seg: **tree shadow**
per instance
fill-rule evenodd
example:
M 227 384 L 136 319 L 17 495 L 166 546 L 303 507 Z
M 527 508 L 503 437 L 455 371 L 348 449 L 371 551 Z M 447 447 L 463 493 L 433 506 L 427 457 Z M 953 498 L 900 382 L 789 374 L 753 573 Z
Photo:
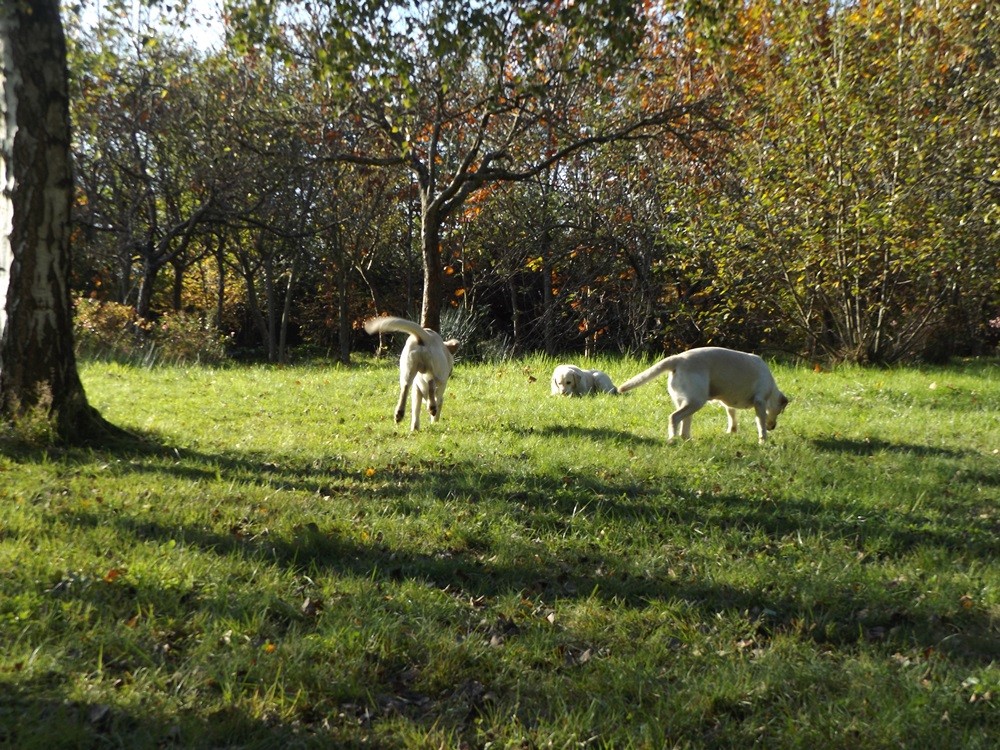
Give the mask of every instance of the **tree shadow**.
M 846 530 L 840 519 L 855 517 L 856 506 L 847 499 L 841 503 L 819 502 L 806 498 L 788 498 L 766 503 L 738 495 L 712 494 L 692 489 L 680 478 L 652 487 L 636 479 L 610 478 L 576 472 L 571 476 L 530 473 L 514 478 L 504 472 L 486 470 L 480 462 L 451 460 L 404 467 L 377 488 L 380 500 L 421 496 L 512 501 L 540 516 L 569 518 L 588 503 L 611 522 L 641 521 L 690 525 L 708 520 L 723 527 L 754 529 L 771 537 L 803 532 L 839 533 L 857 541 L 881 536 L 900 555 L 926 545 L 988 556 L 1000 553 L 1000 535 L 986 523 L 977 528 L 959 514 L 951 513 L 947 498 L 936 499 L 927 511 L 911 510 L 904 515 L 870 514 L 861 526 Z M 164 474 L 190 481 L 246 481 L 270 488 L 328 496 L 339 491 L 365 493 L 366 467 L 348 466 L 337 457 L 326 461 L 299 461 L 260 454 L 212 453 L 169 445 L 154 433 L 144 433 L 139 441 L 114 450 L 66 456 L 67 460 L 90 464 L 96 454 L 116 463 L 118 472 Z M 917 445 L 840 439 L 813 441 L 818 447 L 862 455 L 885 450 L 949 459 L 966 458 L 970 453 Z M 636 436 L 624 431 L 567 427 L 542 429 L 543 434 L 583 436 L 596 440 L 637 440 Z M 956 482 L 995 486 L 1000 480 L 987 472 L 956 470 Z M 651 445 L 663 442 L 646 438 Z
M 768 582 L 733 584 L 688 573 L 670 577 L 664 568 L 638 570 L 626 549 L 612 551 L 595 544 L 550 551 L 541 548 L 526 534 L 524 540 L 504 539 L 504 555 L 487 538 L 417 550 L 390 545 L 376 538 L 363 541 L 328 517 L 251 536 L 225 525 L 174 523 L 169 515 L 75 511 L 66 522 L 87 527 L 114 525 L 122 537 L 135 543 L 183 544 L 207 554 L 275 565 L 305 578 L 355 577 L 386 588 L 412 580 L 467 600 L 492 600 L 514 594 L 554 609 L 562 603 L 597 598 L 608 606 L 638 610 L 679 600 L 709 623 L 721 614 L 742 615 L 758 645 L 812 622 L 808 637 L 831 648 L 852 648 L 859 643 L 891 639 L 946 654 L 950 659 L 980 667 L 1000 659 L 992 622 L 982 612 L 958 610 L 943 616 L 920 602 L 872 608 L 865 595 L 834 577 L 811 580 L 797 594 L 778 593 Z M 699 492 L 680 478 L 649 486 L 637 480 L 576 473 L 570 477 L 531 472 L 513 477 L 505 472 L 486 470 L 480 462 L 450 461 L 409 467 L 398 479 L 378 486 L 379 502 L 421 497 L 507 508 L 526 528 L 567 529 L 575 516 L 597 525 L 604 520 L 654 533 L 661 527 L 665 544 L 677 539 L 676 529 L 733 532 L 741 555 L 780 556 L 782 542 L 801 534 L 854 545 L 860 553 L 874 546 L 883 557 L 901 557 L 918 548 L 932 547 L 987 559 L 1000 555 L 1000 530 L 987 524 L 978 527 L 935 506 L 898 515 L 878 514 L 859 520 L 849 499 L 839 503 L 795 496 L 767 502 L 738 494 Z M 348 468 L 337 460 L 310 462 L 252 454 L 214 453 L 172 446 L 158 436 L 146 433 L 139 442 L 99 453 L 64 454 L 66 459 L 92 464 L 95 455 L 116 465 L 118 471 L 168 475 L 191 482 L 248 481 L 274 488 L 324 496 L 334 492 L 367 493 L 363 468 Z M 289 630 L 321 627 L 320 620 L 303 612 L 298 602 L 282 602 L 240 593 L 235 608 L 266 610 L 265 620 L 278 637 Z M 147 718 L 114 709 L 106 720 L 102 706 L 80 706 L 78 719 L 87 733 L 100 733 L 104 722 L 137 734 L 148 732 L 168 737 L 178 731 L 156 717 Z M 273 726 L 236 711 L 223 719 L 256 742 L 295 743 L 288 725 Z M 34 695 L 52 695 L 52 687 L 27 685 L 12 693 L 6 704 L 42 719 L 56 705 Z M 398 691 L 399 676 L 387 673 L 361 710 L 374 716 L 400 710 L 401 702 L 380 705 L 376 693 Z M 626 431 L 548 428 L 542 434 L 606 440 L 634 440 Z M 463 725 L 451 708 L 467 699 L 458 688 L 435 712 L 435 720 L 460 732 Z M 65 592 L 99 609 L 111 606 L 97 588 Z M 208 605 L 205 592 L 178 600 L 179 616 Z M 834 441 L 824 450 L 860 451 L 860 441 Z M 501 623 L 503 637 L 517 638 L 521 624 Z M 925 455 L 954 460 L 966 454 L 933 450 Z M 879 449 L 912 450 L 912 446 L 893 446 Z M 462 634 L 484 638 L 496 632 Z M 203 727 L 210 737 L 216 728 Z
M 82 700 L 71 695 L 71 685 L 45 674 L 31 679 L 5 684 L 0 692 L 0 746 L 21 749 L 123 747 L 140 748 L 189 747 L 330 747 L 330 740 L 317 735 L 311 739 L 291 724 L 257 718 L 241 708 L 230 707 L 207 718 L 200 718 L 190 711 L 178 720 L 160 713 L 155 707 L 126 708 L 121 705 Z M 336 747 L 356 746 L 350 739 L 337 738 Z M 239 742 L 242 737 L 250 744 Z
M 858 549 L 876 548 L 882 557 L 901 557 L 918 549 L 932 547 L 988 559 L 1000 554 L 1000 530 L 996 521 L 973 524 L 943 497 L 904 514 L 872 513 L 861 519 L 849 499 L 837 504 L 803 497 L 766 501 L 734 494 L 706 493 L 687 486 L 681 479 L 651 487 L 638 480 L 583 474 L 556 476 L 537 473 L 512 477 L 469 460 L 408 467 L 373 491 L 365 482 L 365 468 L 268 461 L 264 456 L 216 454 L 168 446 L 147 435 L 145 442 L 123 457 L 119 471 L 167 474 L 191 481 L 250 481 L 276 489 L 330 496 L 339 492 L 376 494 L 380 502 L 422 497 L 479 504 L 498 503 L 501 509 L 517 507 L 516 515 L 527 526 L 565 532 L 574 516 L 619 524 L 640 524 L 646 529 L 706 528 L 777 539 L 805 534 L 840 541 Z M 473 597 L 496 596 L 528 589 L 549 603 L 581 591 L 638 608 L 653 600 L 681 599 L 712 603 L 723 609 L 763 606 L 764 592 L 709 587 L 695 582 L 681 584 L 628 575 L 602 576 L 555 572 L 546 561 L 509 565 L 483 562 L 494 549 L 443 549 L 424 554 L 346 539 L 334 528 L 322 529 L 313 522 L 282 535 L 273 532 L 263 539 L 248 539 L 231 531 L 175 525 L 156 519 L 116 515 L 111 521 L 136 540 L 165 542 L 178 539 L 207 551 L 264 558 L 293 569 L 334 574 L 373 575 L 393 580 L 417 576 L 443 588 L 460 588 Z M 588 550 L 586 565 L 598 570 L 626 570 L 630 565 L 620 556 Z M 801 617 L 801 608 L 788 602 L 769 602 L 766 607 Z M 530 560 L 539 557 L 531 544 L 514 557 Z M 970 473 L 961 480 L 977 482 L 983 478 Z M 108 518 L 93 516 L 92 523 L 108 523 Z M 572 558 L 565 567 L 572 568 L 581 561 Z M 86 524 L 86 514 L 77 521 Z
M 531 427 L 514 429 L 515 433 L 521 436 L 539 435 L 544 437 L 567 438 L 584 438 L 595 441 L 604 442 L 625 442 L 642 445 L 663 445 L 665 440 L 638 435 L 629 431 L 604 428 L 594 428 L 575 425 L 547 425 L 540 428 Z
M 968 458 L 976 453 L 966 450 L 957 450 L 946 448 L 909 443 L 891 442 L 876 438 L 855 439 L 851 438 L 820 438 L 811 440 L 812 444 L 822 451 L 862 456 L 870 456 L 885 452 L 911 455 L 919 457 L 935 457 L 953 459 Z

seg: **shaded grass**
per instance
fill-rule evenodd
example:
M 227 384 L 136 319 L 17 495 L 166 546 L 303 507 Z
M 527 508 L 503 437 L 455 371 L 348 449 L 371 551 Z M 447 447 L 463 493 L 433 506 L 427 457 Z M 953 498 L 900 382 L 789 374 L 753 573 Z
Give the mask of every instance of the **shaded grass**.
M 993 746 L 997 737 L 1000 493 L 1000 370 L 989 360 L 948 368 L 822 372 L 777 366 L 778 381 L 794 400 L 768 445 L 759 447 L 748 415 L 739 435 L 723 435 L 724 414 L 710 406 L 694 417 L 694 442 L 667 444 L 664 425 L 671 406 L 661 381 L 621 398 L 561 399 L 548 397 L 549 360 L 538 358 L 498 366 L 459 365 L 440 422 L 415 435 L 391 422 L 396 374 L 390 361 L 333 367 L 138 370 L 98 364 L 84 370 L 89 397 L 107 418 L 142 435 L 142 442 L 112 450 L 40 451 L 7 443 L 0 459 L 0 742 L 18 746 L 85 745 L 482 747 Z M 620 382 L 643 365 L 609 359 L 598 364 Z

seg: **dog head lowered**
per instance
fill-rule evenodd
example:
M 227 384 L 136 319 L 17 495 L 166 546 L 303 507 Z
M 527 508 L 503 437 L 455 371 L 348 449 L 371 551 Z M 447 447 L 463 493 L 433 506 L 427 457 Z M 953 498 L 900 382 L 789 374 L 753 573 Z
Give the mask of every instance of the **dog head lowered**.
M 611 394 L 617 394 L 617 390 L 608 374 L 599 370 L 585 370 L 574 365 L 562 364 L 557 366 L 553 372 L 551 383 L 551 395 L 581 396 L 601 392 Z
M 776 429 L 778 416 L 783 412 L 789 403 L 787 396 L 779 390 L 776 387 L 767 400 L 766 409 L 766 425 L 768 432 Z
M 403 318 L 381 317 L 366 321 L 365 328 L 369 334 L 388 332 L 399 332 L 409 334 L 400 356 L 400 393 L 394 416 L 396 422 L 401 422 L 405 409 L 406 401 L 412 389 L 411 430 L 419 429 L 420 408 L 424 399 L 428 401 L 428 410 L 433 423 L 440 417 L 445 390 L 453 369 L 454 355 L 460 344 L 455 338 L 445 341 L 438 333 Z
M 758 355 L 719 347 L 700 347 L 665 358 L 618 386 L 619 393 L 626 393 L 665 373 L 669 373 L 668 390 L 676 408 L 669 417 L 668 438 L 691 438 L 691 416 L 711 400 L 724 405 L 728 418 L 727 432 L 737 431 L 737 409 L 753 409 L 760 443 L 766 441 L 768 431 L 776 428 L 778 418 L 790 401 L 778 388 L 768 366 Z

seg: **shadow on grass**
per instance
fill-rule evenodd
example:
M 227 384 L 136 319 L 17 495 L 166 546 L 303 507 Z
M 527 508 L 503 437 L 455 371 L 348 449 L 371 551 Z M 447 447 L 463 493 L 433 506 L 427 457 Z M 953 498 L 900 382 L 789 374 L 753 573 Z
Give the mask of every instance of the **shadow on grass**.
M 901 514 L 879 513 L 861 517 L 849 499 L 839 505 L 797 497 L 763 501 L 738 495 L 692 491 L 680 479 L 652 487 L 636 482 L 581 475 L 556 477 L 536 473 L 515 478 L 473 462 L 452 461 L 400 467 L 376 487 L 379 502 L 420 497 L 471 505 L 497 504 L 497 513 L 509 513 L 526 526 L 559 535 L 569 530 L 570 519 L 579 513 L 593 523 L 637 524 L 648 534 L 662 528 L 664 544 L 676 540 L 677 528 L 741 533 L 746 553 L 755 553 L 753 538 L 780 540 L 805 535 L 835 541 L 858 550 L 859 555 L 884 559 L 898 558 L 919 549 L 935 548 L 975 558 L 992 559 L 1000 554 L 1000 529 L 995 519 L 974 523 L 966 506 L 951 508 L 947 496 L 925 501 L 921 507 Z M 213 552 L 264 558 L 301 571 L 381 577 L 391 581 L 417 577 L 439 587 L 461 589 L 476 597 L 528 591 L 550 603 L 560 598 L 595 595 L 639 608 L 654 600 L 684 599 L 710 612 L 725 610 L 776 610 L 789 620 L 808 615 L 801 603 L 774 600 L 767 592 L 694 582 L 663 581 L 649 576 L 628 574 L 627 552 L 612 554 L 589 544 L 585 552 L 564 551 L 565 561 L 538 552 L 537 544 L 505 540 L 505 558 L 526 561 L 508 565 L 485 561 L 496 557 L 487 540 L 467 540 L 464 546 L 420 554 L 376 544 L 361 544 L 310 522 L 283 535 L 271 532 L 266 538 L 248 538 L 232 531 L 173 525 L 160 519 L 115 516 L 112 521 L 135 539 L 165 542 L 175 539 Z M 119 471 L 165 473 L 191 481 L 246 481 L 270 487 L 328 497 L 342 492 L 357 495 L 375 492 L 362 467 L 346 468 L 333 459 L 329 465 L 278 463 L 253 456 L 216 455 L 165 445 L 150 434 L 119 457 Z M 832 590 L 821 597 L 836 618 L 849 609 L 841 593 Z M 955 481 L 979 483 L 983 478 L 966 472 Z M 587 575 L 586 570 L 619 571 L 610 575 Z M 950 459 L 959 454 L 943 451 L 928 454 Z M 402 503 L 397 512 L 409 512 Z
M 776 594 L 769 584 L 737 586 L 689 575 L 671 579 L 651 572 L 633 573 L 626 556 L 604 552 L 593 546 L 555 556 L 540 554 L 538 546 L 529 540 L 505 543 L 507 562 L 498 562 L 490 548 L 443 548 L 429 552 L 404 551 L 377 541 L 363 543 L 335 528 L 322 528 L 311 521 L 285 532 L 255 536 L 146 518 L 77 513 L 73 522 L 85 526 L 115 523 L 124 536 L 139 542 L 182 544 L 224 557 L 233 556 L 259 563 L 274 564 L 312 579 L 347 576 L 371 581 L 381 586 L 415 580 L 470 601 L 516 594 L 555 608 L 561 602 L 595 597 L 617 607 L 643 609 L 656 602 L 683 601 L 709 623 L 720 613 L 741 613 L 755 624 L 757 641 L 764 642 L 776 634 L 795 631 L 803 621 L 813 624 L 808 638 L 835 647 L 850 647 L 859 642 L 879 642 L 889 636 L 949 655 L 954 660 L 981 667 L 1000 659 L 1000 644 L 994 637 L 993 622 L 983 613 L 962 611 L 956 600 L 954 611 L 942 613 L 920 602 L 915 588 L 912 601 L 903 603 L 851 585 L 851 579 L 812 577 L 795 587 L 796 595 Z M 623 520 L 651 515 L 664 523 L 689 527 L 746 529 L 756 534 L 740 554 L 779 558 L 786 552 L 780 541 L 797 532 L 820 530 L 822 523 L 808 529 L 803 520 L 823 512 L 816 504 L 804 500 L 753 506 L 738 496 L 701 497 L 698 504 L 664 512 L 647 508 L 644 503 L 623 500 L 602 503 L 600 513 Z M 898 547 L 959 544 L 960 536 L 892 530 L 883 520 L 863 531 L 860 526 L 844 535 L 860 547 L 865 544 L 864 533 L 876 533 L 885 544 Z M 254 598 L 243 606 L 276 615 L 279 631 L 309 621 L 291 604 Z M 519 495 L 518 503 L 535 503 L 541 496 Z M 557 501 L 555 511 L 568 508 L 567 499 Z M 738 512 L 740 521 L 719 518 Z M 895 551 L 889 550 L 877 554 L 890 557 Z
M 918 457 L 934 457 L 952 459 L 966 458 L 975 454 L 970 451 L 961 451 L 945 448 L 908 443 L 898 443 L 877 439 L 825 438 L 810 441 L 818 450 L 862 456 L 870 456 L 881 453 L 893 453 L 911 455 Z
M 641 436 L 629 431 L 603 428 L 594 428 L 572 425 L 548 425 L 539 429 L 533 428 L 517 428 L 513 431 L 522 436 L 539 435 L 545 437 L 557 437 L 584 438 L 597 441 L 627 442 L 632 444 L 649 445 L 659 445 L 664 444 L 665 440 Z
M 709 523 L 720 528 L 755 530 L 774 538 L 798 533 L 817 533 L 862 543 L 879 538 L 886 555 L 901 555 L 923 546 L 938 547 L 988 559 L 1000 553 L 1000 529 L 971 522 L 965 507 L 951 508 L 947 496 L 905 514 L 869 515 L 861 520 L 849 499 L 839 505 L 792 498 L 763 502 L 750 498 L 693 491 L 680 479 L 653 487 L 636 480 L 621 481 L 580 474 L 569 476 L 528 475 L 514 479 L 506 473 L 486 470 L 481 463 L 431 460 L 389 469 L 377 492 L 380 501 L 426 495 L 440 500 L 462 498 L 517 503 L 538 517 L 550 518 L 554 524 L 580 511 L 581 503 L 615 522 L 637 521 L 686 526 Z M 117 472 L 164 474 L 191 481 L 244 481 L 281 490 L 304 492 L 323 497 L 340 492 L 363 493 L 374 491 L 363 466 L 348 466 L 338 457 L 308 464 L 260 455 L 213 454 L 167 445 L 158 435 L 146 433 L 135 442 L 121 443 L 108 450 L 64 455 L 63 459 L 90 464 L 96 454 L 116 463 Z M 926 446 L 845 439 L 813 440 L 818 448 L 862 455 L 890 451 L 949 460 L 969 457 L 970 453 Z M 543 434 L 582 436 L 597 440 L 640 439 L 624 431 L 569 427 L 542 429 Z M 954 481 L 979 486 L 1000 484 L 1000 478 L 984 471 L 956 470 Z M 41 455 L 22 455 L 22 459 L 37 460 Z M 658 444 L 662 441 L 646 438 L 647 443 Z
M 595 544 L 567 546 L 553 553 L 528 535 L 503 541 L 504 550 L 492 549 L 489 539 L 469 539 L 425 552 L 396 548 L 376 540 L 364 541 L 332 521 L 310 522 L 258 535 L 243 534 L 222 521 L 216 526 L 173 522 L 168 508 L 142 515 L 75 510 L 67 521 L 83 526 L 116 525 L 125 541 L 183 544 L 210 554 L 276 565 L 307 577 L 358 577 L 386 587 L 415 580 L 470 601 L 517 594 L 554 608 L 567 601 L 598 598 L 608 606 L 639 610 L 665 602 L 683 601 L 706 624 L 722 613 L 745 615 L 758 645 L 809 622 L 813 629 L 803 636 L 839 649 L 886 640 L 946 654 L 951 660 L 981 667 L 1000 659 L 992 621 L 979 610 L 939 613 L 918 600 L 919 582 L 913 583 L 913 599 L 869 594 L 837 576 L 802 575 L 796 587 L 773 587 L 770 581 L 740 585 L 720 582 L 692 567 L 673 577 L 661 569 L 644 572 L 631 563 L 628 549 L 610 550 Z M 780 559 L 789 540 L 804 534 L 856 548 L 861 556 L 891 558 L 922 548 L 936 548 L 990 560 L 1000 553 L 1000 529 L 970 523 L 965 508 L 950 509 L 946 497 L 900 516 L 888 514 L 860 518 L 848 499 L 838 505 L 800 497 L 769 501 L 734 494 L 696 492 L 680 478 L 648 486 L 638 481 L 585 475 L 553 476 L 529 472 L 515 477 L 471 461 L 427 462 L 396 469 L 399 473 L 378 485 L 378 502 L 420 497 L 510 513 L 515 522 L 555 540 L 577 515 L 596 527 L 607 521 L 655 535 L 661 528 L 663 546 L 677 546 L 700 530 L 732 535 L 722 554 Z M 95 456 L 114 464 L 117 471 L 163 474 L 195 482 L 243 482 L 316 495 L 318 504 L 331 494 L 346 493 L 363 497 L 372 491 L 361 468 L 347 468 L 337 458 L 311 463 L 253 455 L 213 454 L 167 445 L 148 434 L 139 444 L 75 456 L 80 463 L 93 463 Z M 267 613 L 268 627 L 278 631 L 317 628 L 316 619 L 303 614 L 297 604 L 250 598 L 226 606 Z M 292 741 L 288 726 L 272 726 L 235 711 L 219 721 L 228 722 L 234 737 L 252 736 L 257 743 Z M 100 706 L 80 706 L 81 732 L 99 732 L 104 721 L 136 736 L 143 731 L 134 715 L 115 713 L 105 720 Z M 0 701 L 3 711 L 27 711 L 39 717 L 53 709 L 28 686 Z M 98 587 L 63 594 L 86 599 L 96 609 L 122 606 L 122 620 L 134 607 L 133 600 L 107 602 Z M 575 433 L 598 439 L 634 439 L 626 433 L 584 430 Z M 211 605 L 200 592 L 174 606 L 193 610 Z M 152 718 L 148 731 L 168 736 L 176 730 Z M 393 675 L 387 672 L 386 683 L 372 689 L 393 692 Z M 957 453 L 930 453 L 927 458 L 954 459 Z M 213 720 L 206 736 L 221 737 Z M 447 707 L 440 708 L 437 721 L 446 721 Z M 851 449 L 847 440 L 832 450 Z
M 146 705 L 140 710 L 130 710 L 118 705 L 77 700 L 71 696 L 72 684 L 43 674 L 38 678 L 11 683 L 0 681 L 0 746 L 25 750 L 50 750 L 54 748 L 88 748 L 111 747 L 150 748 L 179 747 L 255 747 L 259 748 L 318 747 L 329 746 L 329 738 L 321 742 L 315 736 L 311 744 L 303 731 L 285 723 L 258 719 L 235 707 L 228 707 L 202 720 L 189 713 L 179 722 L 159 714 Z M 351 743 L 338 738 L 337 747 L 351 747 Z

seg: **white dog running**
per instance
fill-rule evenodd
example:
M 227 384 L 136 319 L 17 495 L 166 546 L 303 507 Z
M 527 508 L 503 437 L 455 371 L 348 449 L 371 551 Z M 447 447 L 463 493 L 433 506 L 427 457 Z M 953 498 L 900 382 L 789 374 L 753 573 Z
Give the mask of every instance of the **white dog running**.
M 677 355 L 668 357 L 619 386 L 618 393 L 624 393 L 646 383 L 665 372 L 669 372 L 668 390 L 677 409 L 670 415 L 669 438 L 674 439 L 678 434 L 685 439 L 690 438 L 691 416 L 710 400 L 719 401 L 727 411 L 729 433 L 736 432 L 737 426 L 736 409 L 754 408 L 760 443 L 766 442 L 767 431 L 775 429 L 778 416 L 788 404 L 788 399 L 778 388 L 766 363 L 757 355 L 716 347 L 695 348 Z
M 607 373 L 599 370 L 584 370 L 576 366 L 567 364 L 561 364 L 554 369 L 551 382 L 551 395 L 584 396 L 598 391 L 611 394 L 617 394 L 618 390 Z
M 409 334 L 400 357 L 400 393 L 394 416 L 397 423 L 402 420 L 410 387 L 414 386 L 412 409 L 411 430 L 418 430 L 420 410 L 423 399 L 427 399 L 431 422 L 436 422 L 440 415 L 447 382 L 453 370 L 454 354 L 459 346 L 459 341 L 452 339 L 445 342 L 439 334 L 406 319 L 394 317 L 381 317 L 366 321 L 365 330 L 370 334 L 385 332 L 400 332 Z

